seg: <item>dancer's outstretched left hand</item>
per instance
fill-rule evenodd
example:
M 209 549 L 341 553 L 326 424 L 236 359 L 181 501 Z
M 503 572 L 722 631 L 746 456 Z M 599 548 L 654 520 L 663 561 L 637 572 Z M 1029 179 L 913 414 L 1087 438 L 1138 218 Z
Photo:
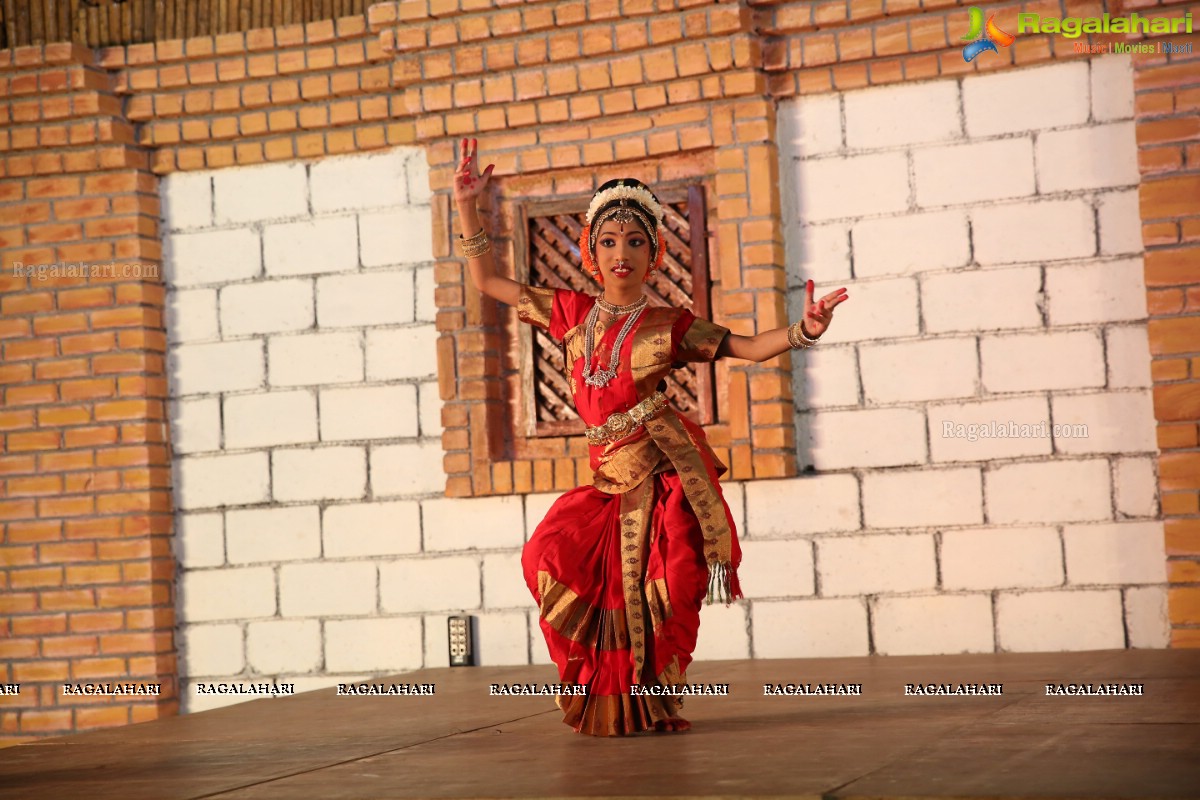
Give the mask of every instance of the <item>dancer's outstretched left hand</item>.
M 814 302 L 814 283 L 811 279 L 806 282 L 806 296 L 803 323 L 803 328 L 810 337 L 816 338 L 822 335 L 831 324 L 835 307 L 848 299 L 845 286 L 823 296 L 820 300 Z

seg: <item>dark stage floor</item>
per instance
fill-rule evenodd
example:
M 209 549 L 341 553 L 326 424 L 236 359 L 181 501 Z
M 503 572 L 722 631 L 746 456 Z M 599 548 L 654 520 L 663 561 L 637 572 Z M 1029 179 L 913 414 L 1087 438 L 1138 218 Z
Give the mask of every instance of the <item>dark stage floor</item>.
M 435 696 L 339 697 L 333 688 L 131 726 L 0 749 L 0 798 L 116 800 L 307 800 L 419 798 L 623 798 L 627 797 L 780 798 L 1200 798 L 1200 651 L 1144 651 L 712 662 L 692 665 L 690 682 L 730 684 L 730 696 L 690 697 L 683 712 L 696 726 L 691 732 L 604 740 L 581 736 L 564 726 L 551 697 L 489 697 L 489 683 L 555 681 L 552 667 L 497 667 L 424 670 L 380 682 L 436 683 Z M 862 684 L 862 696 L 763 696 L 766 683 Z M 1046 696 L 1046 684 L 1144 684 L 1144 696 Z M 904 696 L 909 684 L 1003 684 L 1000 696 Z

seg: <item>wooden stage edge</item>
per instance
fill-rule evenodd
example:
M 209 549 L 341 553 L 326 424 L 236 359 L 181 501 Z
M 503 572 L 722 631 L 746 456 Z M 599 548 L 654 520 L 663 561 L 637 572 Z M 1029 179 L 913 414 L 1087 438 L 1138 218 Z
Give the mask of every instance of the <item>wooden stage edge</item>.
M 28 743 L 0 750 L 0 797 L 27 800 L 396 800 L 411 798 L 810 798 L 828 800 L 1063 798 L 1200 798 L 1200 650 L 1124 650 L 1092 652 L 697 662 L 688 672 L 690 684 L 728 684 L 729 696 L 689 696 L 683 712 L 696 726 L 687 733 L 600 739 L 572 733 L 549 697 L 490 696 L 490 684 L 554 682 L 557 672 L 544 666 L 430 669 L 377 680 L 382 683 L 436 684 L 433 696 L 345 696 L 330 688 L 135 725 Z M 764 684 L 861 684 L 862 695 L 764 696 Z M 906 684 L 1002 684 L 1001 695 L 905 695 Z M 1143 695 L 1048 696 L 1046 684 L 1143 685 Z

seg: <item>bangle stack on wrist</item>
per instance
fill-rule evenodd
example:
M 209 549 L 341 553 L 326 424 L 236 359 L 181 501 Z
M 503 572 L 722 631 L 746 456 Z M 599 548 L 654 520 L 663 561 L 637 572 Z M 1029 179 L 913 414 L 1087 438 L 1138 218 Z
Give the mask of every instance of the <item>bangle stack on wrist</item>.
M 818 339 L 809 337 L 804 331 L 802 320 L 791 324 L 788 328 L 788 341 L 791 348 L 796 349 L 806 349 L 818 344 Z
M 460 235 L 458 239 L 458 245 L 460 253 L 464 256 L 469 258 L 480 256 L 490 251 L 491 247 L 490 241 L 484 229 L 481 229 L 479 233 L 469 238 L 464 238 Z

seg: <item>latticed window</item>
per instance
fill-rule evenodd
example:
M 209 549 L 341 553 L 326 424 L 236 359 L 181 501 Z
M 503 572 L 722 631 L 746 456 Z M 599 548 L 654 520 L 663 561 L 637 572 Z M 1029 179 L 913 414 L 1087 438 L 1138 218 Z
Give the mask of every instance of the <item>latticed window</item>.
M 655 191 L 663 206 L 666 250 L 661 269 L 646 286 L 649 304 L 686 308 L 699 317 L 710 319 L 710 287 L 703 187 L 689 186 Z M 578 241 L 585 223 L 587 199 L 567 201 L 539 201 L 522 206 L 514 241 L 517 275 L 533 286 L 565 288 L 597 295 L 601 289 L 582 269 Z M 531 326 L 522 326 L 532 338 L 521 360 L 527 436 L 560 436 L 582 432 L 585 426 L 574 409 L 562 347 L 545 332 Z M 716 423 L 713 369 L 711 362 L 679 363 L 662 388 L 675 406 L 700 425 Z

